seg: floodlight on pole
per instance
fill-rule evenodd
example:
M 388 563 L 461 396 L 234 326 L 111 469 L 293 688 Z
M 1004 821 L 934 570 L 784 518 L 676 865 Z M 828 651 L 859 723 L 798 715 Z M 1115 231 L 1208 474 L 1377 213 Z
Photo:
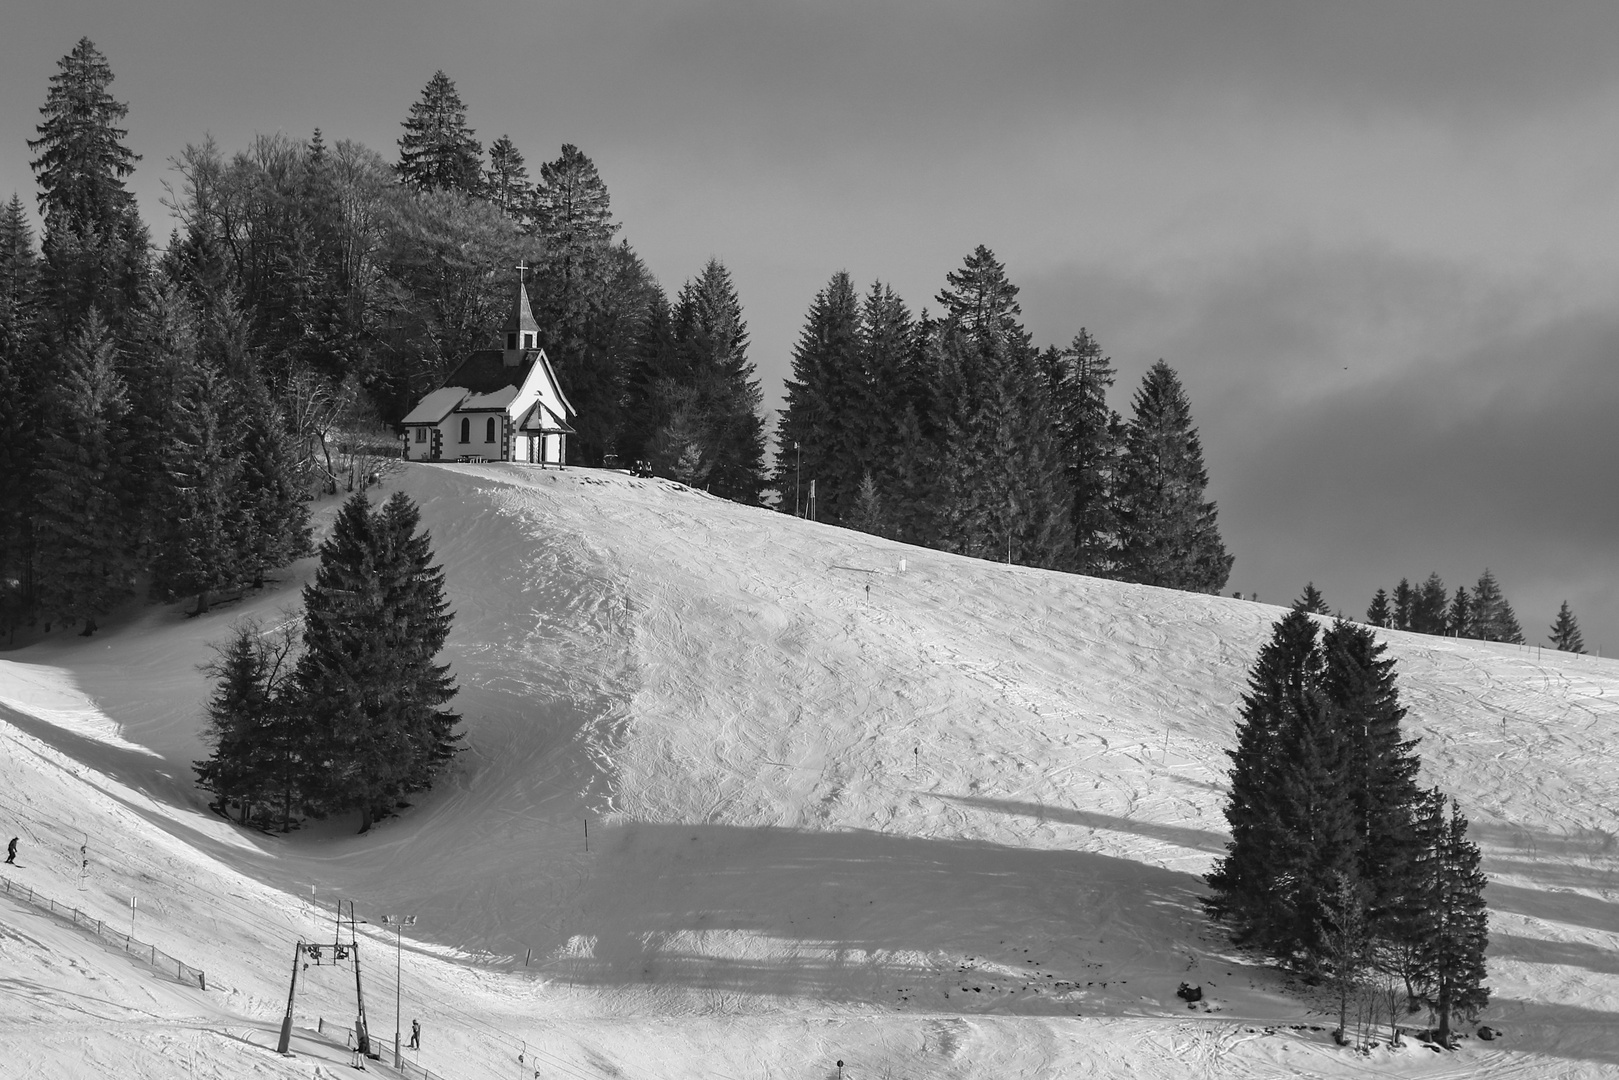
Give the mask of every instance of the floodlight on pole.
M 396 934 L 396 1026 L 394 1052 L 394 1067 L 398 1069 L 402 1068 L 401 1044 L 401 986 L 402 962 L 402 927 L 407 926 L 414 926 L 416 922 L 416 915 L 401 916 L 383 915 L 380 920 L 383 924 L 395 926 Z

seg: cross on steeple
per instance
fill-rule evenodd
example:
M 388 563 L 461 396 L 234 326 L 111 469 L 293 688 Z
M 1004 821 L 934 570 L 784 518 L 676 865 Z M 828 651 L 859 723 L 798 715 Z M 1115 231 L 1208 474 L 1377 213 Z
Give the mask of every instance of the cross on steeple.
M 523 276 L 527 269 L 529 269 L 526 264 L 526 258 L 520 260 L 520 262 L 516 268 L 519 272 L 519 279 L 520 283 L 524 281 Z

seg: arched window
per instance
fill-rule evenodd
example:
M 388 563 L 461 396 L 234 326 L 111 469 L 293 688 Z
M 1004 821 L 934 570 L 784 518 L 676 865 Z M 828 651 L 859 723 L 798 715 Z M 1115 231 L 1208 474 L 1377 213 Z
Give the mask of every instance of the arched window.
M 494 417 L 490 417 L 487 421 L 486 426 L 486 437 L 485 441 L 493 444 L 496 440 L 496 421 Z
M 461 422 L 460 439 L 460 443 L 470 443 L 470 418 L 463 418 Z

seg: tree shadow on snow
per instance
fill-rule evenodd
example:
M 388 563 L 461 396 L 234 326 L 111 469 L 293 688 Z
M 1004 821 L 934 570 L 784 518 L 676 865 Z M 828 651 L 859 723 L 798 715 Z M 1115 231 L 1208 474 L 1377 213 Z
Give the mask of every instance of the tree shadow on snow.
M 1508 823 L 1471 822 L 1469 826 L 1470 838 L 1489 853 L 1499 851 L 1535 859 L 1612 858 L 1619 853 L 1619 835 L 1598 829 L 1579 829 L 1555 833 Z
M 1619 974 L 1619 953 L 1584 943 L 1556 941 L 1497 932 L 1491 932 L 1489 941 L 1488 956 L 1490 960 L 1510 960 L 1538 964 L 1578 967 L 1600 974 Z
M 1492 1000 L 1483 1016 L 1483 1022 L 1504 1029 L 1504 1041 L 1495 1044 L 1509 1051 L 1532 1052 L 1569 1060 L 1619 1065 L 1619 1014 L 1577 1006 L 1500 998 Z
M 932 795 L 940 800 L 1000 813 L 1032 817 L 1039 820 L 1078 825 L 1090 828 L 1127 833 L 1161 841 L 1186 848 L 1224 854 L 1228 839 L 1225 835 L 1183 826 L 1169 825 L 1066 807 L 1054 807 L 1041 804 L 972 796 Z
M 1197 902 L 1203 883 L 1194 875 L 1088 852 L 1028 849 L 968 840 L 938 840 L 865 831 L 816 832 L 767 827 L 630 823 L 603 828 L 589 880 L 566 930 L 586 955 L 561 961 L 554 970 L 578 982 L 601 985 L 660 984 L 706 991 L 900 1003 L 907 990 L 928 1009 L 1073 1014 L 1074 1007 L 1051 999 L 1056 985 L 1114 982 L 1115 1001 L 1141 1011 L 1144 996 L 1168 1009 L 1185 1008 L 1173 995 L 1204 923 Z M 984 962 L 1015 965 L 1016 977 L 994 977 L 977 971 Z
M 1610 933 L 1619 933 L 1619 904 L 1574 892 L 1555 889 L 1535 889 L 1491 880 L 1486 887 L 1485 898 L 1491 908 L 1547 920 L 1582 926 Z

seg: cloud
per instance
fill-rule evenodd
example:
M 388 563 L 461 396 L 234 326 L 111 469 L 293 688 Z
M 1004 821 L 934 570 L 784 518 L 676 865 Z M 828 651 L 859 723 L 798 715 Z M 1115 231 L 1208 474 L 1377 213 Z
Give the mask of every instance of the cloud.
M 1380 247 L 1346 250 L 1297 245 L 1245 256 L 1196 277 L 1181 274 L 1159 282 L 1110 277 L 1102 267 L 1075 268 L 1024 283 L 1026 312 L 1081 309 L 1124 375 L 1114 399 L 1122 412 L 1144 367 L 1162 355 L 1181 373 L 1193 400 L 1228 546 L 1238 555 L 1232 585 L 1284 603 L 1312 579 L 1348 614 L 1362 611 L 1376 588 L 1437 570 L 1453 584 L 1471 583 L 1487 565 L 1501 578 L 1533 637 L 1567 597 L 1593 640 L 1619 641 L 1611 571 L 1619 504 L 1612 496 L 1612 462 L 1619 459 L 1618 312 L 1590 302 L 1588 283 L 1548 274 L 1506 278 L 1470 265 L 1402 255 Z

